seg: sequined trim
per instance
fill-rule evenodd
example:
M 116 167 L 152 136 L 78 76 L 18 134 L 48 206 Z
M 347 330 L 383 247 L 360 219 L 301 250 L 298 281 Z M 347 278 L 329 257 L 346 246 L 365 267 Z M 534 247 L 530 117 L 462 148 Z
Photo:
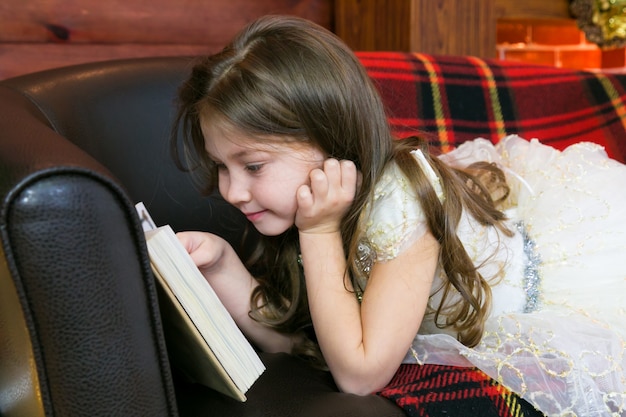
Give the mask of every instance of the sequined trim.
M 357 257 L 356 262 L 358 269 L 364 273 L 366 277 L 369 277 L 376 255 L 375 250 L 371 246 L 371 245 L 364 241 L 360 241 L 357 247 Z
M 373 265 L 376 257 L 376 251 L 372 247 L 365 239 L 359 242 L 357 249 L 357 257 L 355 260 L 356 269 L 360 272 L 364 279 L 364 281 L 368 279 Z M 356 288 L 355 292 L 357 299 L 361 304 L 363 297 L 363 288 Z
M 539 266 L 541 263 L 541 258 L 537 252 L 536 243 L 528 234 L 523 221 L 515 223 L 516 228 L 523 238 L 523 249 L 526 256 L 526 264 L 524 270 L 524 288 L 526 295 L 526 303 L 524 307 L 524 313 L 534 312 L 540 308 L 540 287 L 541 279 L 539 273 Z

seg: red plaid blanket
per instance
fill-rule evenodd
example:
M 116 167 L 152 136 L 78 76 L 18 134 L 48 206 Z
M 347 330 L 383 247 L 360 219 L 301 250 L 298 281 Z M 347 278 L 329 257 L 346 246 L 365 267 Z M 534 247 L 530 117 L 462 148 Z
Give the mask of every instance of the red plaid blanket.
M 481 371 L 475 368 L 463 368 L 447 366 L 429 365 L 401 365 L 400 369 L 387 387 L 378 394 L 389 399 L 401 407 L 409 417 L 517 417 L 542 417 L 541 413 L 535 409 L 527 402 L 496 382 Z
M 559 149 L 583 140 L 595 142 L 604 146 L 611 157 L 626 163 L 626 75 L 589 72 L 495 60 L 486 60 L 468 56 L 437 56 L 415 53 L 361 52 L 357 54 L 370 75 L 378 84 L 389 110 L 392 125 L 398 136 L 405 136 L 419 132 L 430 139 L 432 146 L 445 152 L 470 139 L 484 137 L 495 142 L 509 134 L 517 134 L 527 139 L 536 138 Z

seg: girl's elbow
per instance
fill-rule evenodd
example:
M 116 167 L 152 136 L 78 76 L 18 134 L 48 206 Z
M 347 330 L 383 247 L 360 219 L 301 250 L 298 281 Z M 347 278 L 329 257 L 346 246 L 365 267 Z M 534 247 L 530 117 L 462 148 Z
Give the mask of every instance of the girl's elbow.
M 396 364 L 394 358 L 376 352 L 368 357 L 348 357 L 341 361 L 333 361 L 328 363 L 332 375 L 338 388 L 343 392 L 363 396 L 372 394 L 377 392 L 384 388 L 391 380 L 397 371 L 400 361 Z
M 382 390 L 389 381 L 389 379 L 381 380 L 380 378 L 374 377 L 355 376 L 353 377 L 335 377 L 335 382 L 341 392 L 363 396 L 370 395 Z

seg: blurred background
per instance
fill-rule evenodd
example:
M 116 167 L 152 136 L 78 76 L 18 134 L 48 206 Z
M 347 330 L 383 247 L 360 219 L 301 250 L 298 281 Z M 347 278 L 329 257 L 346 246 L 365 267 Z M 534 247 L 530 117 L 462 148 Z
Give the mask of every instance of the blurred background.
M 626 72 L 624 44 L 626 21 L 626 0 L 107 0 L 3 0 L 0 4 L 0 79 L 45 69 L 79 63 L 120 58 L 167 55 L 196 55 L 216 52 L 245 24 L 264 14 L 289 14 L 308 18 L 335 32 L 355 50 L 382 50 L 445 54 L 473 55 L 478 57 L 525 61 L 561 67 Z

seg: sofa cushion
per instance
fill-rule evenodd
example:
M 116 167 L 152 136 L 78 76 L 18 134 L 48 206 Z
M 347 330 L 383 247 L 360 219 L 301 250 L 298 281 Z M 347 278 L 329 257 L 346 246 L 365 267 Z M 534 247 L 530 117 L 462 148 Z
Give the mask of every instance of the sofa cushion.
M 206 416 L 209 409 L 215 416 L 242 417 L 252 416 L 275 417 L 400 417 L 405 416 L 404 412 L 391 401 L 380 396 L 360 396 L 339 392 L 329 372 L 313 369 L 304 361 L 286 354 L 276 353 L 261 353 L 261 357 L 267 369 L 247 393 L 247 401 L 242 403 L 225 396 L 201 385 L 188 383 L 178 375 L 175 376 L 178 404 L 181 415 L 188 417 L 195 416 Z

